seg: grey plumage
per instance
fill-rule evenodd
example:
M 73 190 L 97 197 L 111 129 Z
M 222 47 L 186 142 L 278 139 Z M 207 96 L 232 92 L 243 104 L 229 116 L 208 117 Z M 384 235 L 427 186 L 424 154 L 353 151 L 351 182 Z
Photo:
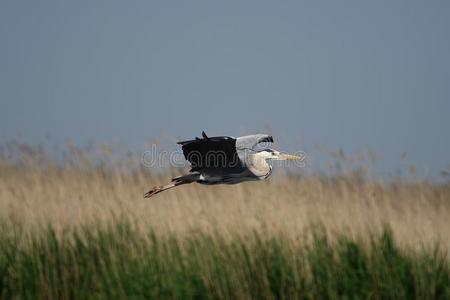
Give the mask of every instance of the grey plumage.
M 191 164 L 191 169 L 189 174 L 173 178 L 171 184 L 156 187 L 145 194 L 145 197 L 150 197 L 160 192 L 179 185 L 195 182 L 202 184 L 214 185 L 215 184 L 234 184 L 246 181 L 261 180 L 267 178 L 272 173 L 272 167 L 267 161 L 271 159 L 298 159 L 299 157 L 283 154 L 277 151 L 270 149 L 257 150 L 256 145 L 264 143 L 273 143 L 273 137 L 267 134 L 259 134 L 244 136 L 236 138 L 228 136 L 222 136 L 208 137 L 205 132 L 202 132 L 202 138 L 177 142 L 182 146 L 182 150 L 185 157 Z

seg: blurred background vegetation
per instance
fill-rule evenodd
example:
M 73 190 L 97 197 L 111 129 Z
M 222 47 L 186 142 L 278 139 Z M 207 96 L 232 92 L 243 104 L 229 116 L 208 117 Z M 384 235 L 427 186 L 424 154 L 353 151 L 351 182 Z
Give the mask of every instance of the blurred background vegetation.
M 280 168 L 269 180 L 228 186 L 204 186 L 196 184 L 181 187 L 146 200 L 142 194 L 154 185 L 166 182 L 173 176 L 183 172 L 183 168 L 149 168 L 142 164 L 142 152 L 134 152 L 123 147 L 103 145 L 80 148 L 71 142 L 56 155 L 42 146 L 11 143 L 2 146 L 0 162 L 0 297 L 5 299 L 18 298 L 74 299 L 131 298 L 254 298 L 258 299 L 291 298 L 313 299 L 362 298 L 385 299 L 446 299 L 450 298 L 449 261 L 447 257 L 450 247 L 450 186 L 444 174 L 441 182 L 431 182 L 420 179 L 411 164 L 408 177 L 397 176 L 386 178 L 371 176 L 369 165 L 375 162 L 365 159 L 348 157 L 341 151 L 333 152 L 328 168 L 317 173 L 307 168 Z

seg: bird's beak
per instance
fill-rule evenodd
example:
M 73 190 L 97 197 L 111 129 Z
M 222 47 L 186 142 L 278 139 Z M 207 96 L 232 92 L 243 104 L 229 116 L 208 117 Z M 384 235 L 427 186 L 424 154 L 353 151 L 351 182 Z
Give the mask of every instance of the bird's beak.
M 286 154 L 280 154 L 278 159 L 281 160 L 300 160 L 302 157 L 296 155 Z

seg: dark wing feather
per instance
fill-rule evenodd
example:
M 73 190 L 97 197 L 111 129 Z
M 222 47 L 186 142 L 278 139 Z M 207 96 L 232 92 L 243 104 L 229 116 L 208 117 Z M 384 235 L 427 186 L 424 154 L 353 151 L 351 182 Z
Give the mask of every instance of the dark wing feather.
M 233 173 L 242 171 L 243 167 L 236 151 L 236 139 L 232 137 L 224 136 L 209 137 L 202 131 L 202 138 L 196 138 L 195 140 L 191 140 L 178 142 L 182 147 L 183 153 L 185 157 L 191 164 L 191 171 L 197 171 L 206 169 L 210 170 L 214 169 L 218 173 Z

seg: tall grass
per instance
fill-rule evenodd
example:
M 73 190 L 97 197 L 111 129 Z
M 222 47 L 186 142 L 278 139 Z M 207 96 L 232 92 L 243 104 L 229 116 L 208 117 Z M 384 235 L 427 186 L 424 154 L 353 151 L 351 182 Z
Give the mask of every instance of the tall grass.
M 125 223 L 119 223 L 106 227 L 84 227 L 66 233 L 61 239 L 51 226 L 37 235 L 25 235 L 17 231 L 8 234 L 4 230 L 0 235 L 0 296 L 5 299 L 21 298 L 26 299 L 228 299 L 294 299 L 450 299 L 450 270 L 448 262 L 439 250 L 409 253 L 400 249 L 396 244 L 390 231 L 386 230 L 368 245 L 364 245 L 344 235 L 331 242 L 323 231 L 312 232 L 310 242 L 292 243 L 291 239 L 281 234 L 267 238 L 255 232 L 244 237 L 223 238 L 220 234 L 212 235 L 195 232 L 182 239 L 172 235 L 159 237 L 150 230 L 144 233 Z
M 41 148 L 31 151 L 29 146 L 14 150 L 15 156 L 0 155 L 0 219 L 19 223 L 28 231 L 51 223 L 58 232 L 89 223 L 109 222 L 115 218 L 125 218 L 143 230 L 151 226 L 158 235 L 170 232 L 182 235 L 194 229 L 206 232 L 216 230 L 226 235 L 256 231 L 266 234 L 280 232 L 294 237 L 305 230 L 313 223 L 322 225 L 329 234 L 344 232 L 350 236 L 379 234 L 386 225 L 391 228 L 399 244 L 417 248 L 423 244 L 432 246 L 437 240 L 444 249 L 450 250 L 450 217 L 450 184 L 437 185 L 421 181 L 406 182 L 401 180 L 377 181 L 357 173 L 338 173 L 332 176 L 311 175 L 303 176 L 285 174 L 280 170 L 267 180 L 233 185 L 204 186 L 197 184 L 186 185 L 167 191 L 149 199 L 144 199 L 143 194 L 155 185 L 166 183 L 174 176 L 187 170 L 155 170 L 142 167 L 139 154 L 133 155 L 121 160 L 114 159 L 103 146 L 97 165 L 90 152 L 70 148 L 66 152 L 63 166 L 47 157 Z
M 169 169 L 164 171 L 142 168 L 139 155 L 131 155 L 119 160 L 112 158 L 106 146 L 94 160 L 91 152 L 69 147 L 62 163 L 53 161 L 40 149 L 21 146 L 13 148 L 13 156 L 0 152 L 0 299 L 28 299 L 177 298 L 220 298 L 387 299 L 449 299 L 450 201 L 450 185 L 398 179 L 389 181 L 373 180 L 365 173 L 349 171 L 335 172 L 331 176 L 276 173 L 267 181 L 228 186 L 186 185 L 160 194 L 150 199 L 143 199 L 143 193 L 153 186 L 166 182 L 181 171 Z

